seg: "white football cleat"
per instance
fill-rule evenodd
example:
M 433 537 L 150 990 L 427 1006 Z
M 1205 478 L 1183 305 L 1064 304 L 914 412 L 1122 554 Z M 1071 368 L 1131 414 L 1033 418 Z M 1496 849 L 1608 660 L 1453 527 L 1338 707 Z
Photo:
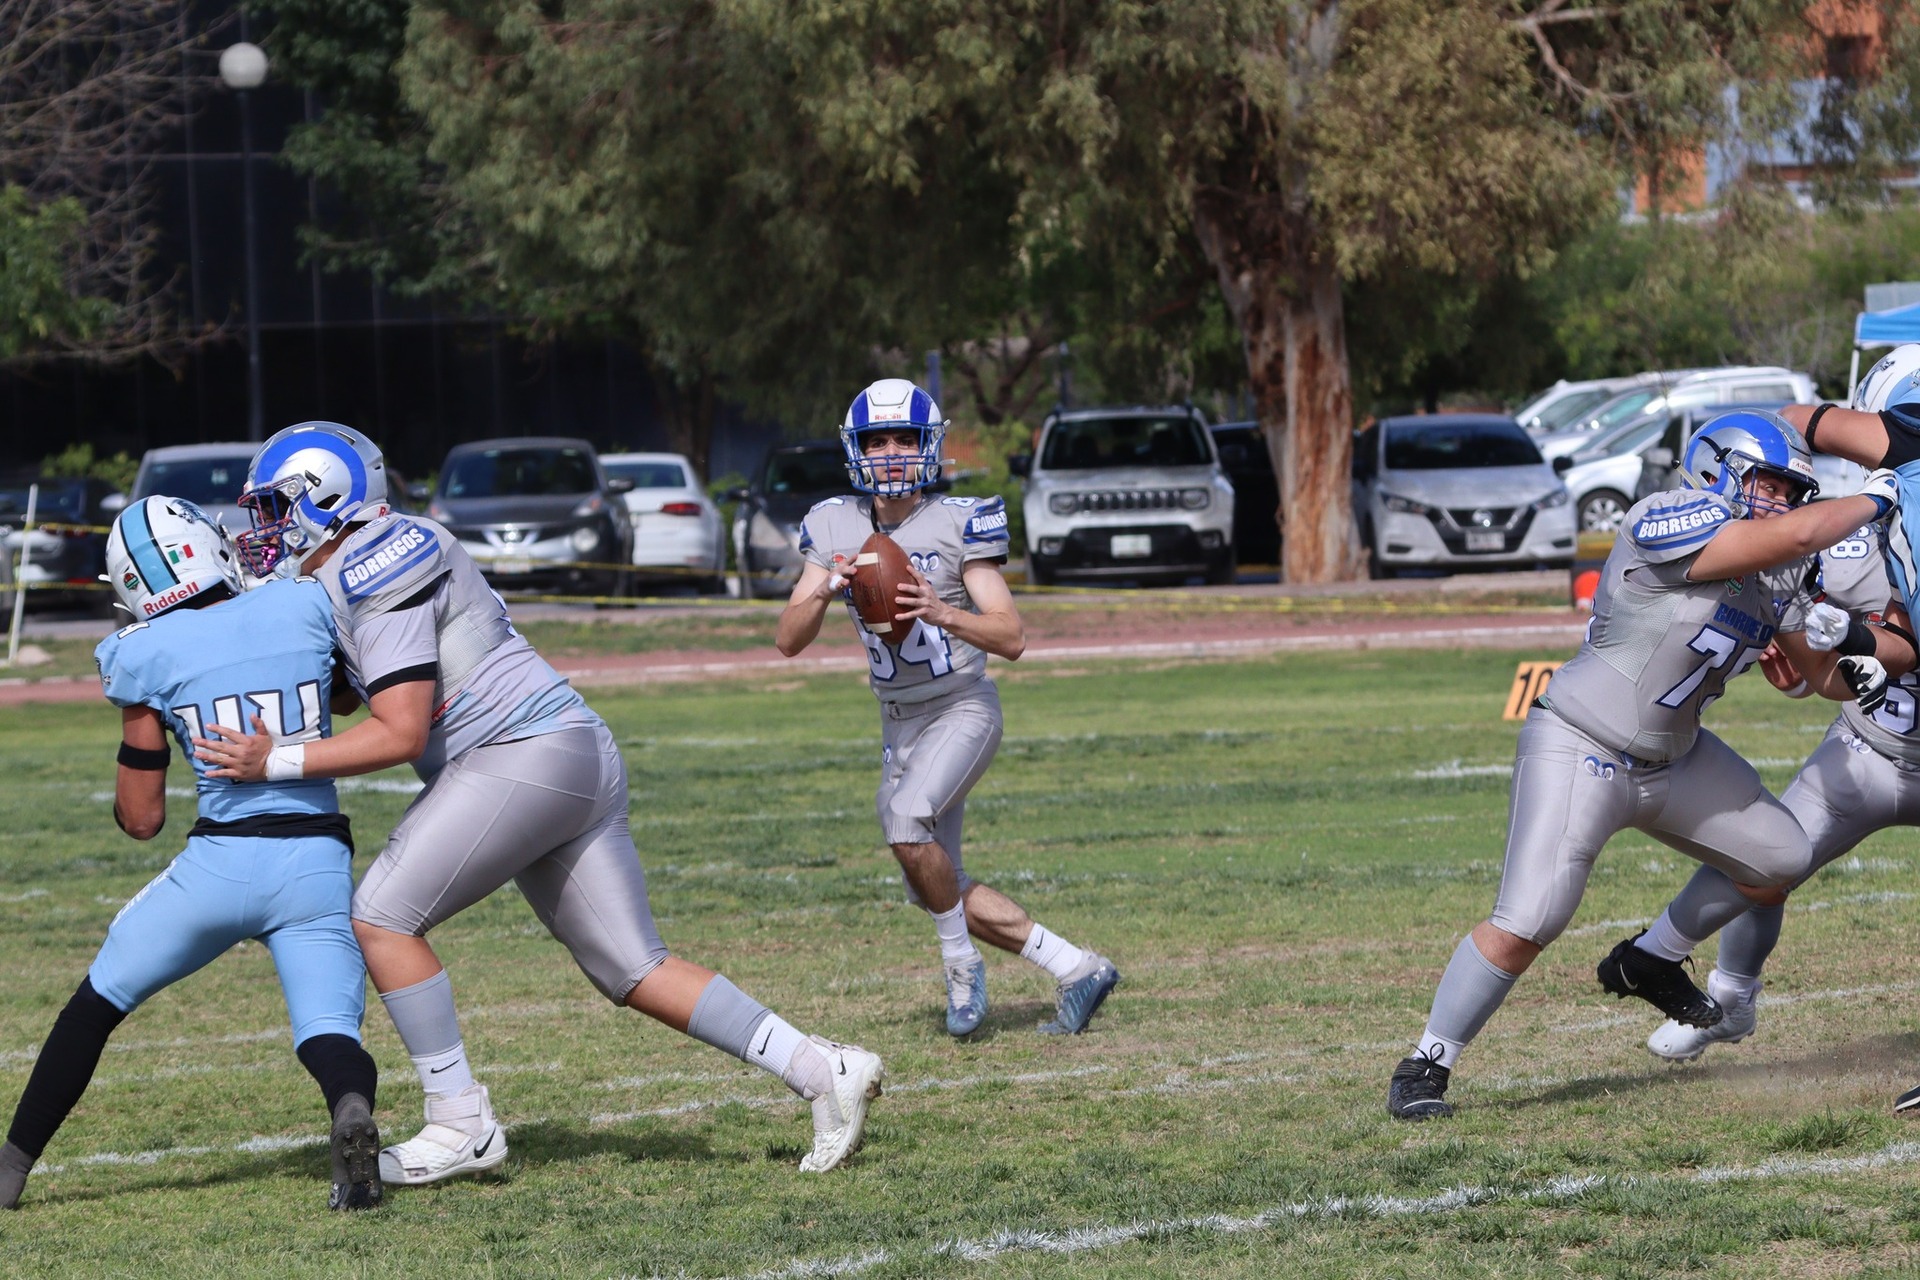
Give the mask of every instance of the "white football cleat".
M 1712 1027 L 1704 1028 L 1686 1025 L 1670 1019 L 1653 1032 L 1647 1040 L 1647 1048 L 1655 1056 L 1674 1063 L 1698 1060 L 1709 1046 L 1718 1043 L 1736 1043 L 1749 1037 L 1756 1029 L 1758 984 L 1745 997 L 1715 981 L 1718 974 L 1709 974 L 1709 991 L 1725 1012 L 1723 1018 Z
M 838 1044 L 816 1035 L 808 1037 L 827 1058 L 833 1083 L 831 1089 L 811 1101 L 815 1134 L 813 1149 L 799 1164 L 802 1172 L 825 1172 L 841 1164 L 861 1147 L 869 1102 L 881 1094 L 884 1070 L 880 1057 L 857 1046 Z
M 485 1086 L 473 1085 L 457 1095 L 426 1095 L 426 1126 L 411 1140 L 381 1150 L 379 1161 L 380 1177 L 383 1183 L 413 1186 L 426 1185 L 458 1175 L 481 1172 L 497 1167 L 508 1155 L 504 1130 L 496 1123 Z

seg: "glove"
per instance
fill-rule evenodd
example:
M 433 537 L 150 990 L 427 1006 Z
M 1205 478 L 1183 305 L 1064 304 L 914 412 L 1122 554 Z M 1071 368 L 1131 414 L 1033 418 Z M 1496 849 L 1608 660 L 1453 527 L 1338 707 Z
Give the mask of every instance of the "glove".
M 1859 493 L 1874 500 L 1877 508 L 1875 520 L 1884 519 L 1898 503 L 1898 478 L 1895 472 L 1882 467 L 1870 473 Z
M 1850 615 L 1845 611 L 1827 603 L 1819 602 L 1811 606 L 1806 617 L 1805 637 L 1809 646 L 1816 651 L 1830 651 L 1838 647 L 1847 634 L 1851 623 Z
M 1871 714 L 1884 704 L 1889 678 L 1886 669 L 1876 658 L 1865 656 L 1843 656 L 1837 660 L 1837 668 L 1852 692 L 1855 700 L 1862 712 Z

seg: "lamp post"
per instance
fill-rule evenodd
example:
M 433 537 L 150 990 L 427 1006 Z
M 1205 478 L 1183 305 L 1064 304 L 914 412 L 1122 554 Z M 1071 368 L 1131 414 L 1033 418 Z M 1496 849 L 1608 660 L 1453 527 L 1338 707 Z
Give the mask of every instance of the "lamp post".
M 265 52 L 258 46 L 244 40 L 226 48 L 219 57 L 219 71 L 222 81 L 238 95 L 243 172 L 243 204 L 248 372 L 248 440 L 263 440 L 263 401 L 259 333 L 259 308 L 252 136 L 249 91 L 258 88 L 266 79 L 269 64 Z

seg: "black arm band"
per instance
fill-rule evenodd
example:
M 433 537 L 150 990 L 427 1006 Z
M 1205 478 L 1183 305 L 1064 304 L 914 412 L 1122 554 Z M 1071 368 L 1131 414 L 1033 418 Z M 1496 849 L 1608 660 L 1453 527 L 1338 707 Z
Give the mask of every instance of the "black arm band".
M 1870 626 L 1858 618 L 1850 618 L 1847 632 L 1834 651 L 1839 654 L 1850 656 L 1872 656 L 1875 652 L 1875 640 Z
M 1824 414 L 1836 406 L 1830 402 L 1824 402 L 1817 406 L 1813 411 L 1809 419 L 1804 435 L 1805 440 L 1810 451 L 1815 448 L 1815 435 L 1818 423 Z
M 1916 657 L 1920 657 L 1920 638 L 1916 638 L 1915 634 L 1906 628 L 1894 623 L 1881 619 L 1873 624 L 1898 637 L 1905 642 L 1914 650 Z
M 432 682 L 438 679 L 438 663 L 428 663 L 391 672 L 369 683 L 366 688 L 366 695 L 368 699 L 387 689 L 401 684 L 422 681 Z
M 117 757 L 118 764 L 132 769 L 144 771 L 163 771 L 169 766 L 170 752 L 166 747 L 155 749 L 141 749 L 123 741 L 120 745 Z

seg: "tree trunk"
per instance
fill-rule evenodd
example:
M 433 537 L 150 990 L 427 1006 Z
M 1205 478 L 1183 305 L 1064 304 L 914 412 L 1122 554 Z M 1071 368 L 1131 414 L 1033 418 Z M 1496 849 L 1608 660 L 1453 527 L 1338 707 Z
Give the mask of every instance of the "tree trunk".
M 1286 518 L 1282 560 L 1283 580 L 1294 583 L 1320 583 L 1350 580 L 1358 575 L 1360 556 L 1352 511 L 1350 485 L 1353 415 L 1341 282 L 1330 262 L 1300 262 L 1292 273 L 1294 288 L 1283 295 L 1283 318 L 1286 419 L 1289 425 L 1280 453 L 1276 455 Z
M 669 451 L 684 454 L 693 465 L 697 475 L 710 480 L 709 466 L 716 409 L 716 396 L 713 377 L 703 371 L 686 382 L 663 371 L 657 371 L 661 416 L 667 430 Z

